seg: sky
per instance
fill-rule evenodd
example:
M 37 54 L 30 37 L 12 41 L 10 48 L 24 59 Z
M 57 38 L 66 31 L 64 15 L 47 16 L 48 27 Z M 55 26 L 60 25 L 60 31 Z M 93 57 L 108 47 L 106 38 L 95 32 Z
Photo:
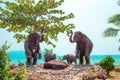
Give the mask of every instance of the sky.
M 87 35 L 92 41 L 94 45 L 93 48 L 91 55 L 92 54 L 96 55 L 101 54 L 119 54 L 118 48 L 120 44 L 118 41 L 119 37 L 118 36 L 113 38 L 106 38 L 102 35 L 104 30 L 109 27 L 117 27 L 112 24 L 108 24 L 108 18 L 115 14 L 116 14 L 120 13 L 120 7 L 117 3 L 118 0 L 65 0 L 63 4 L 58 8 L 61 9 L 67 14 L 69 13 L 73 13 L 75 16 L 76 17 L 67 21 L 64 22 L 67 23 L 71 23 L 75 24 L 75 29 L 73 29 L 73 33 L 75 31 L 80 31 Z M 45 44 L 44 42 L 40 43 L 41 49 L 42 50 L 44 50 L 44 48 L 51 49 L 53 48 L 53 52 L 60 55 L 74 53 L 75 51 L 76 44 L 74 43 L 70 43 L 69 41 L 69 37 L 68 37 L 64 34 L 59 34 L 58 37 L 58 42 L 53 42 L 56 44 L 56 48 L 54 48 L 50 46 Z M 3 29 L 0 29 L 0 46 L 7 40 L 9 45 L 10 43 L 11 47 L 9 50 L 10 51 L 24 50 L 24 43 L 22 42 L 18 44 L 14 38 L 13 37 L 14 34 L 12 33 L 13 32 L 9 33 Z

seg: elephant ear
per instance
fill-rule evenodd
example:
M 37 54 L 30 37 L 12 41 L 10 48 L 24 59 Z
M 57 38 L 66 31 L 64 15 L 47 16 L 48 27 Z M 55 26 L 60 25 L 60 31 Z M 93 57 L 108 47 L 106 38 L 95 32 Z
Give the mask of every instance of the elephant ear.
M 41 33 L 39 32 L 34 32 L 33 34 L 33 38 L 35 39 L 36 42 L 41 36 Z
M 87 41 L 87 36 L 81 32 L 79 30 L 77 33 L 80 37 L 81 39 L 79 40 L 83 43 Z
M 81 42 L 83 43 L 87 41 L 87 36 L 84 34 L 83 33 Z
M 64 57 L 64 59 L 68 59 L 68 55 L 64 55 L 63 59 Z
M 29 41 L 34 42 L 35 40 L 34 36 L 35 34 L 36 33 L 31 33 L 31 35 L 30 33 L 28 37 Z

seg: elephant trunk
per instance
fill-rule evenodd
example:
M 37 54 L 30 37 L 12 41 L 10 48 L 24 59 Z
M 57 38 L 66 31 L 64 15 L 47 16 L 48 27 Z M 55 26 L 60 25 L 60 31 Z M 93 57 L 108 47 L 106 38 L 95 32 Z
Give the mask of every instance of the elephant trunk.
M 44 39 L 43 33 L 44 29 L 43 28 L 40 33 L 41 33 L 41 43 Z
M 41 37 L 41 43 L 44 39 L 43 33 Z
M 70 42 L 72 43 L 76 42 L 72 39 L 73 33 L 71 30 L 71 35 L 69 39 Z

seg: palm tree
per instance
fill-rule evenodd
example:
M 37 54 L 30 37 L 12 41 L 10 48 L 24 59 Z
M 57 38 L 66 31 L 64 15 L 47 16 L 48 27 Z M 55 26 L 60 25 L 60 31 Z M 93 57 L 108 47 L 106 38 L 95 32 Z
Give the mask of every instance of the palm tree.
M 104 37 L 116 37 L 117 36 L 119 31 L 120 31 L 120 14 L 116 14 L 112 16 L 108 19 L 108 23 L 111 23 L 115 25 L 117 27 L 115 28 L 110 27 L 105 29 L 104 34 L 103 32 Z M 118 5 L 120 6 L 120 0 L 118 1 Z M 120 51 L 120 46 L 119 49 Z M 119 41 L 120 41 L 120 40 L 119 39 Z
M 111 28 L 113 27 L 106 28 L 103 35 L 106 37 L 116 37 L 118 33 L 120 30 L 120 14 L 115 14 L 117 15 L 114 15 L 108 19 L 108 23 L 111 23 L 115 25 L 117 27 L 115 28 Z

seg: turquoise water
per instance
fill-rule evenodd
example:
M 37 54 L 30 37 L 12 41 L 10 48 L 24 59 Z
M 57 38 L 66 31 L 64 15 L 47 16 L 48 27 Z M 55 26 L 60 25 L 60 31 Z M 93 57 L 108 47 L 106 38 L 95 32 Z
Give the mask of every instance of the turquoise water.
M 17 64 L 20 62 L 24 62 L 25 64 L 26 60 L 26 57 L 24 51 L 11 51 L 7 53 L 9 54 L 8 55 L 10 58 L 12 63 Z M 91 54 L 90 59 L 91 64 L 97 63 L 102 60 L 102 59 L 106 57 L 106 55 L 92 55 Z M 110 55 L 115 59 L 115 63 L 113 64 L 118 65 L 120 65 L 120 54 L 118 55 Z M 39 64 L 43 64 L 44 63 L 44 59 L 38 59 L 37 63 Z M 58 59 L 62 59 L 62 56 L 57 56 Z M 77 59 L 77 63 L 80 63 L 78 61 Z M 41 55 L 43 56 L 45 55 Z M 42 57 L 42 58 L 43 58 L 44 57 Z M 65 62 L 66 62 L 66 61 L 65 60 Z

